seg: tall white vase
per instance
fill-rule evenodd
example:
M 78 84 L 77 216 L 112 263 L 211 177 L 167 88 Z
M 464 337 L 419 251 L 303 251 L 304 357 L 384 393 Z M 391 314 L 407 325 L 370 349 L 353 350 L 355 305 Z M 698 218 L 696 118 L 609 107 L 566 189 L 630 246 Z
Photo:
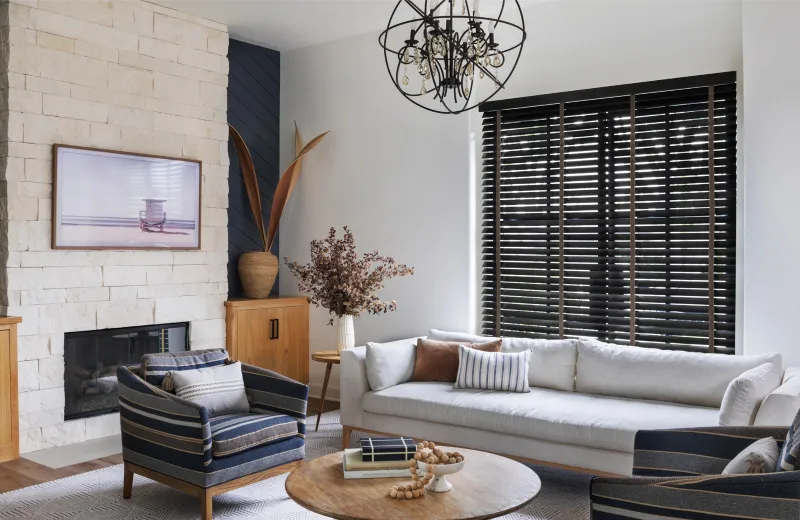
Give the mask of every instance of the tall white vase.
M 354 325 L 353 315 L 345 315 L 343 316 L 337 317 L 337 335 L 336 346 L 338 353 L 346 349 L 350 349 L 355 346 Z

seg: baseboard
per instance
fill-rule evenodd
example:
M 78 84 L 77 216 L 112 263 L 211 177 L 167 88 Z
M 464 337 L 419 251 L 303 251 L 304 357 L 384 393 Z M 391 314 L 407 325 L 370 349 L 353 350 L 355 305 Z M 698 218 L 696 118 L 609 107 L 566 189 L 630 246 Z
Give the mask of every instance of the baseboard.
M 326 397 L 326 401 L 332 401 L 339 402 L 340 394 L 339 387 L 329 383 L 327 390 Z M 321 399 L 322 389 L 322 383 L 313 383 L 309 385 L 309 396 L 317 399 Z

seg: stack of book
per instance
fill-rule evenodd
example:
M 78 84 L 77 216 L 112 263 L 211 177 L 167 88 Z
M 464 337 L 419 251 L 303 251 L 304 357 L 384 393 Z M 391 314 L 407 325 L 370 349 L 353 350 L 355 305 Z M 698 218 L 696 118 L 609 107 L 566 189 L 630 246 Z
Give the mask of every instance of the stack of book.
M 409 477 L 409 460 L 413 458 L 416 448 L 412 438 L 367 438 L 361 440 L 361 448 L 349 449 L 345 450 L 343 458 L 343 471 L 345 479 Z

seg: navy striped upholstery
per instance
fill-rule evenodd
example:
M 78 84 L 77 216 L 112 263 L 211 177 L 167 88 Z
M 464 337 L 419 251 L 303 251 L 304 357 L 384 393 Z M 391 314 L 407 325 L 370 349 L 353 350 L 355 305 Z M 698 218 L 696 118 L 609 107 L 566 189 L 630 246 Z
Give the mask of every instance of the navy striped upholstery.
M 776 471 L 795 471 L 800 470 L 800 410 L 789 428 L 778 462 L 777 460 Z
M 232 438 L 223 439 L 221 428 L 225 416 L 211 419 L 206 409 L 197 404 L 177 397 L 146 381 L 125 367 L 118 367 L 120 414 L 124 460 L 174 477 L 202 487 L 208 487 L 303 458 L 306 410 L 308 387 L 278 374 L 259 368 L 242 364 L 246 391 L 251 403 L 251 415 L 263 414 L 268 422 L 273 419 L 296 433 L 288 436 L 281 435 L 270 442 L 219 457 L 213 457 L 215 429 L 219 440 L 227 441 L 230 448 Z M 225 350 L 195 352 L 198 353 L 221 352 Z M 293 420 L 295 425 L 287 426 Z
M 224 365 L 229 356 L 224 349 L 204 350 L 168 353 L 145 354 L 141 360 L 141 372 L 148 383 L 157 386 L 161 386 L 165 375 L 169 372 L 191 370 Z
M 735 475 L 719 475 L 723 468 L 740 452 L 756 440 L 772 436 L 782 445 L 788 428 L 736 427 L 706 427 L 676 430 L 641 431 L 636 434 L 633 475 L 649 475 L 617 478 L 594 478 L 591 485 L 592 519 L 597 520 L 646 519 L 714 519 L 718 520 L 751 518 L 792 519 L 800 518 L 800 472 Z
M 213 417 L 211 420 L 212 448 L 213 457 L 226 457 L 247 450 L 254 447 L 275 442 L 298 435 L 297 423 L 294 418 L 281 414 L 270 414 L 250 413 L 248 414 L 231 414 Z
M 252 412 L 260 413 L 275 413 L 284 414 L 294 418 L 298 424 L 298 436 L 305 438 L 305 426 L 308 395 L 308 386 L 276 373 L 259 367 L 243 364 L 242 367 L 243 377 Z

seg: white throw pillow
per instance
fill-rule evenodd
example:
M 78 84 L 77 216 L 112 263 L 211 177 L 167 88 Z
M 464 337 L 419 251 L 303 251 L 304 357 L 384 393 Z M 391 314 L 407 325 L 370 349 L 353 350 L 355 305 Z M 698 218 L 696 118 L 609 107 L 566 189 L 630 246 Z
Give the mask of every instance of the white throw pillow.
M 531 353 L 528 376 L 530 386 L 573 392 L 574 391 L 577 356 L 577 341 L 573 339 L 556 340 L 523 338 L 503 338 L 501 352 L 521 352 L 529 349 Z
M 574 391 L 577 354 L 577 341 L 572 339 L 558 340 L 506 337 L 502 341 L 501 352 L 521 352 L 525 350 L 531 350 L 531 355 L 529 369 L 529 386 L 547 388 L 565 391 Z M 434 329 L 430 329 L 428 338 L 434 340 L 479 343 L 493 341 L 499 338 L 485 336 L 478 336 L 466 333 L 445 331 Z
M 759 408 L 753 424 L 757 426 L 787 426 L 791 425 L 800 407 L 800 367 L 788 367 L 785 372 L 782 384 L 765 398 Z
M 723 398 L 720 410 L 719 421 L 720 426 L 748 426 L 752 424 L 760 405 L 765 398 L 780 385 L 780 371 L 771 363 L 766 363 L 745 372 L 732 381 L 728 386 Z
M 250 408 L 245 391 L 240 361 L 227 365 L 191 370 L 170 372 L 174 387 L 176 396 L 196 403 L 205 407 L 211 416 L 240 413 L 248 413 Z
M 522 393 L 530 392 L 528 381 L 528 369 L 530 361 L 530 350 L 517 353 L 484 352 L 461 345 L 459 349 L 459 364 L 458 373 L 454 388 L 478 389 Z
M 606 344 L 590 338 L 579 338 L 578 343 L 578 354 L 576 384 L 576 391 L 582 393 L 617 396 L 638 399 L 646 399 L 718 408 L 730 382 L 746 371 L 765 363 L 771 363 L 777 367 L 782 365 L 780 354 L 769 354 L 754 356 L 741 356 L 698 353 Z
M 725 475 L 755 473 L 769 473 L 773 472 L 780 453 L 780 449 L 775 439 L 771 437 L 767 437 L 756 441 L 741 452 L 732 460 L 728 464 L 721 473 Z
M 442 331 L 437 329 L 430 329 L 427 338 L 432 340 L 453 342 L 476 343 L 483 343 L 493 341 L 501 338 L 485 336 L 475 335 L 467 333 Z
M 416 356 L 416 344 L 418 337 L 386 343 L 375 343 L 367 342 L 366 347 L 366 365 L 367 377 L 372 391 L 380 391 L 409 381 L 413 374 Z

